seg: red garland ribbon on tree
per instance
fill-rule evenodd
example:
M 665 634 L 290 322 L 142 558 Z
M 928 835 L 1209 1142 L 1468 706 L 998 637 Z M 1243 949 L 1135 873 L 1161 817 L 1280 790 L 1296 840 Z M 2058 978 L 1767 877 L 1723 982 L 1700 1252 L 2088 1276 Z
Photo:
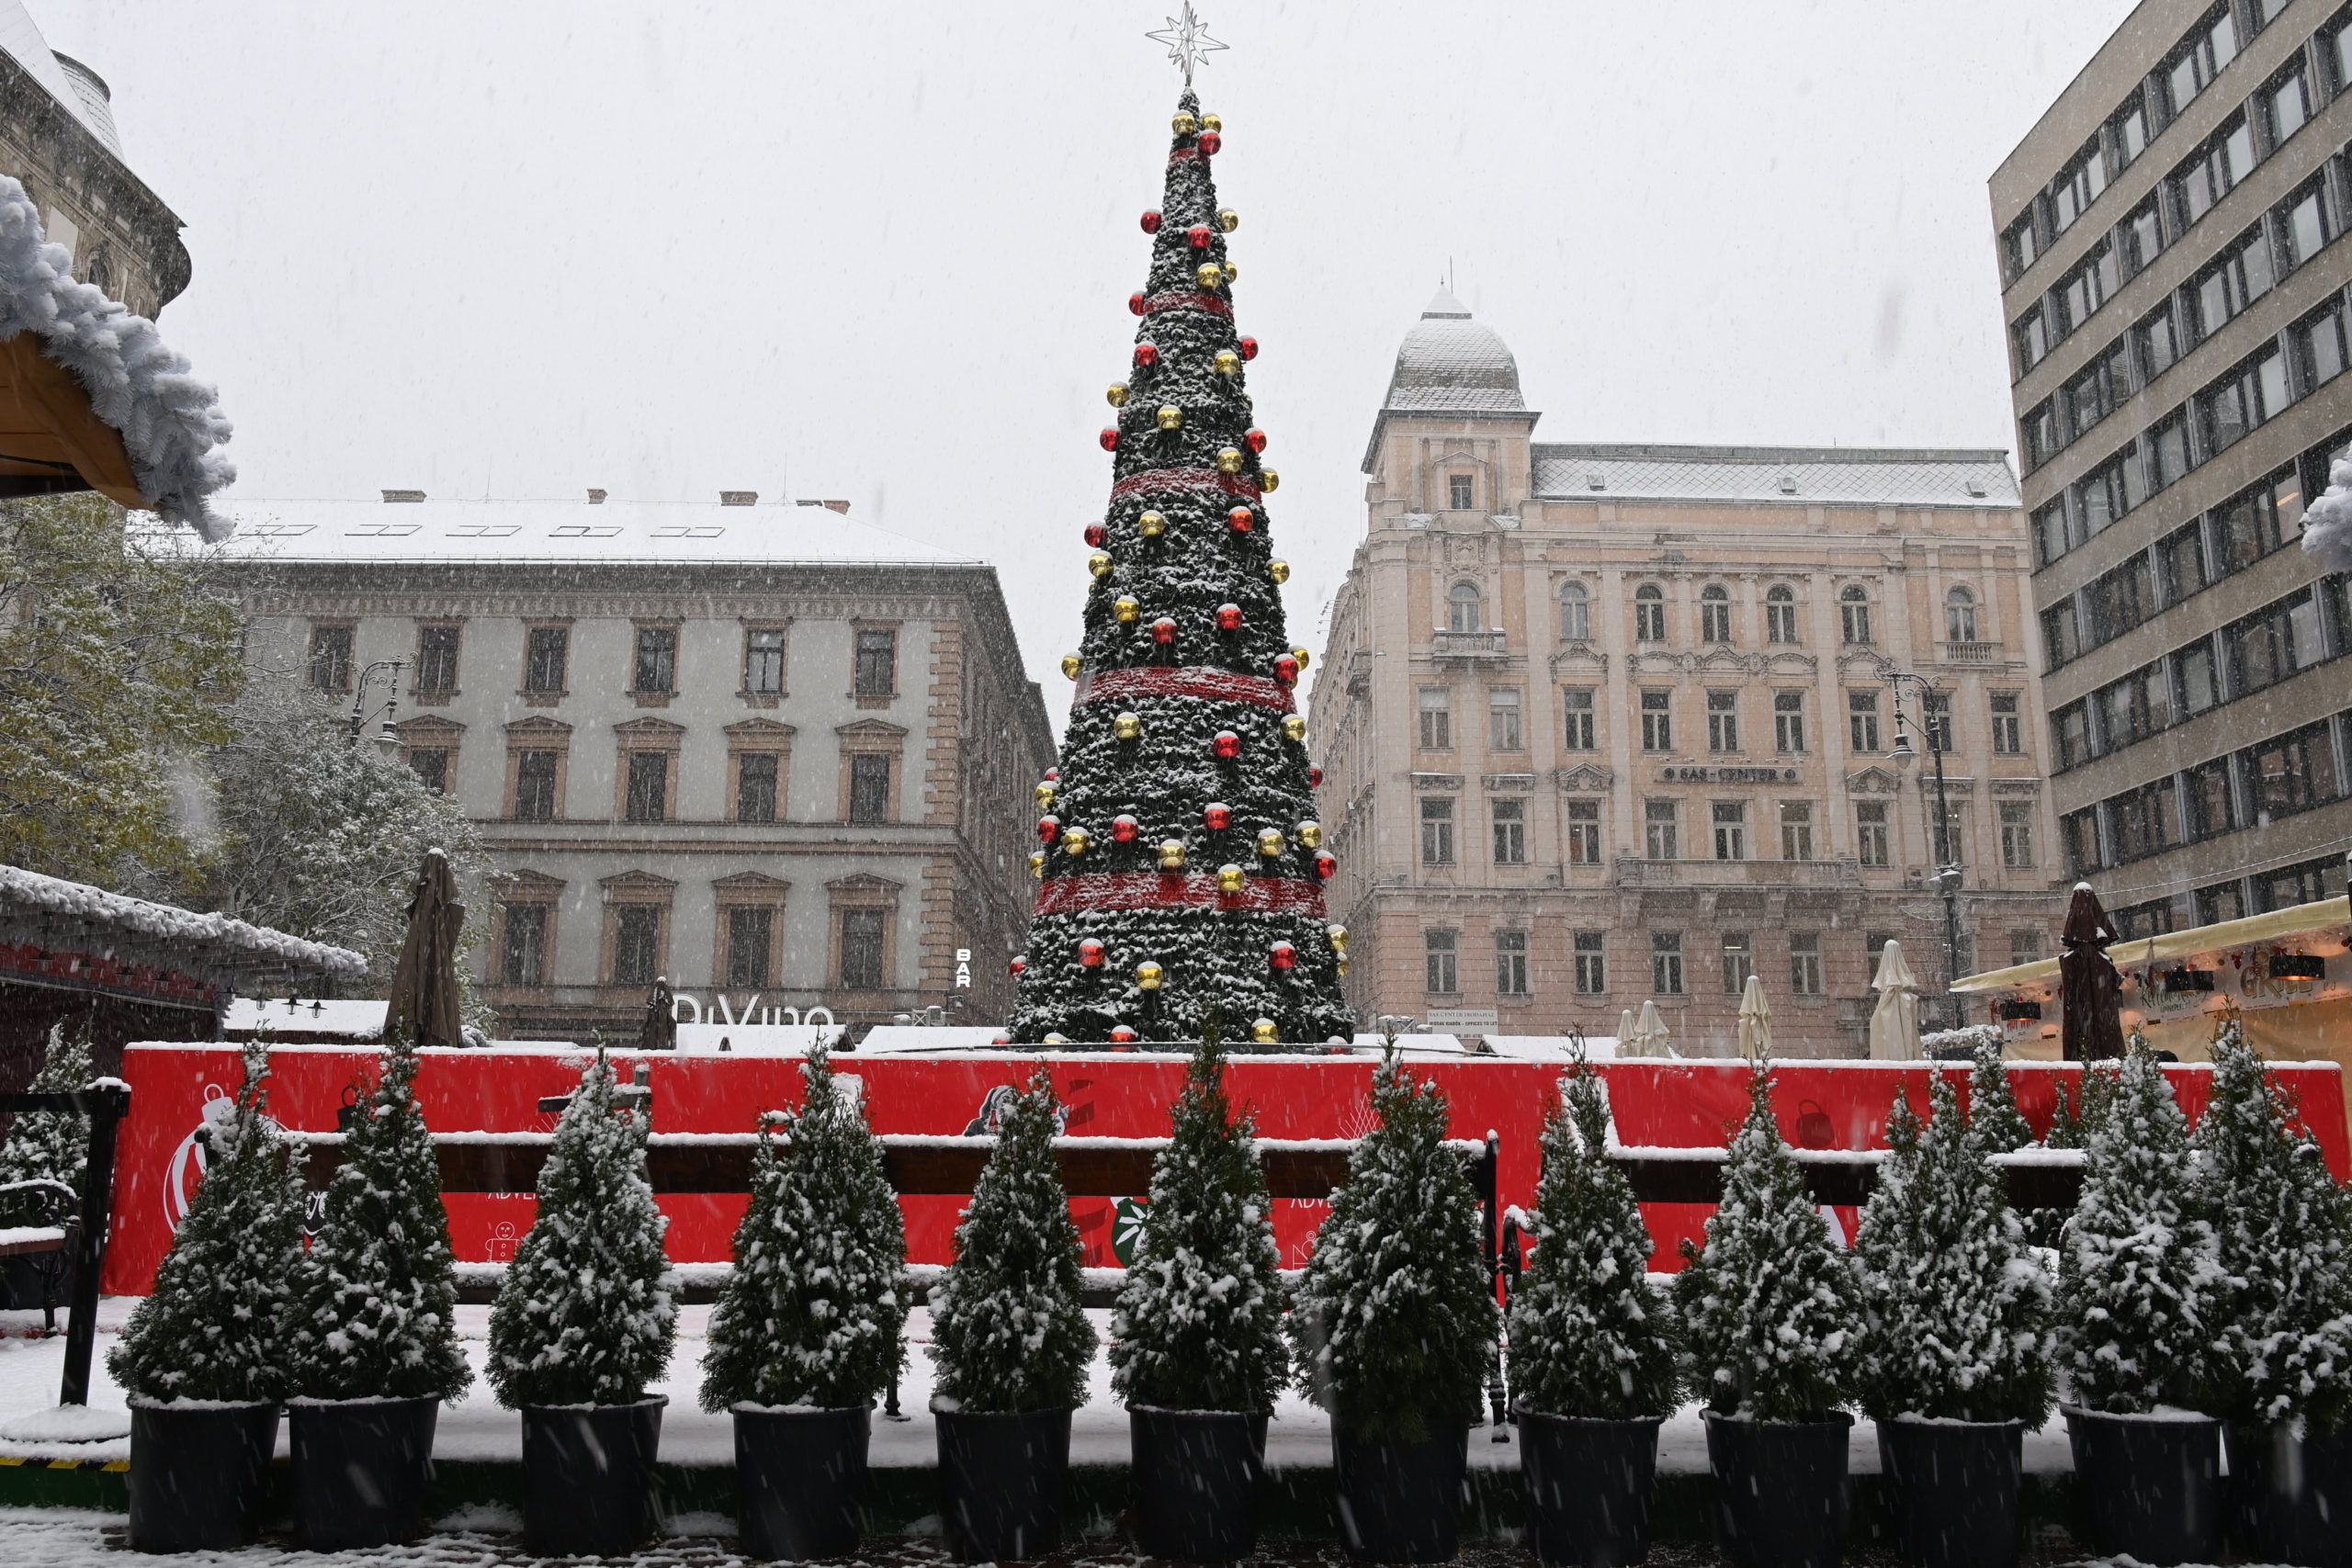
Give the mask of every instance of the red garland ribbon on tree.
M 1212 491 L 1254 502 L 1262 496 L 1258 480 L 1246 474 L 1229 475 L 1213 468 L 1172 468 L 1145 470 L 1114 484 L 1112 495 L 1114 500 L 1148 491 L 1165 491 L 1179 493 L 1204 493 Z
M 1133 908 L 1245 910 L 1324 919 L 1327 911 L 1321 885 L 1286 878 L 1250 877 L 1245 881 L 1243 893 L 1227 896 L 1220 891 L 1214 874 L 1139 872 L 1062 876 L 1046 879 L 1040 888 L 1035 913 L 1039 916 L 1075 913 L 1093 913 Z
M 1175 291 L 1146 297 L 1141 314 L 1148 315 L 1163 310 L 1181 309 L 1197 309 L 1231 319 L 1232 305 L 1216 295 L 1195 291 Z
M 1105 671 L 1089 675 L 1079 683 L 1073 698 L 1073 706 L 1097 701 L 1126 700 L 1137 696 L 1180 696 L 1213 701 L 1245 703 L 1283 713 L 1295 711 L 1294 693 L 1276 681 L 1204 667 L 1136 667 Z

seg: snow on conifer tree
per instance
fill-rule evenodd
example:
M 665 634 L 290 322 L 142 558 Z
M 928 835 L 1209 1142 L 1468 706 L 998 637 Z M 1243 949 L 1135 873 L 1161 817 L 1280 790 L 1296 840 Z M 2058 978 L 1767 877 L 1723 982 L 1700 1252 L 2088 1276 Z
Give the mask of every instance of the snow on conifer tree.
M 1227 1090 L 1218 1021 L 1212 1017 L 1171 1114 L 1171 1144 L 1155 1158 L 1147 1218 L 1112 1318 L 1110 1357 L 1114 1392 L 1129 1404 L 1187 1410 L 1270 1412 L 1288 1371 L 1279 1260 L 1272 1225 L 1272 1201 L 1248 1115 L 1235 1116 Z
M 2188 1124 L 2152 1051 L 2136 1037 L 2117 1072 L 2086 1072 L 2083 1101 L 2098 1107 L 2098 1122 L 2088 1134 L 2081 1194 L 2064 1234 L 2056 1302 L 2060 1363 L 2075 1404 L 2108 1414 L 2143 1414 L 2161 1403 L 2185 1404 L 2195 1399 L 2204 1370 L 2203 1346 L 2213 1331 L 2218 1264 L 2215 1235 L 2190 1172 Z
M 982 1414 L 1075 1408 L 1085 1402 L 1087 1371 L 1098 1342 L 1080 1301 L 1080 1247 L 1052 1144 L 1059 1121 L 1057 1099 L 1043 1066 L 1001 1117 L 996 1144 L 956 1232 L 956 1258 L 931 1293 L 936 1406 Z
M 387 1050 L 379 1080 L 345 1136 L 343 1162 L 326 1190 L 324 1216 L 301 1263 L 288 1321 L 288 1341 L 299 1393 L 319 1399 L 458 1397 L 473 1377 L 457 1337 L 455 1267 L 435 1150 L 413 1089 L 419 1060 L 414 1043 L 395 1037 Z
M 1446 1145 L 1449 1106 L 1436 1082 L 1408 1077 L 1392 1037 L 1376 1071 L 1371 1098 L 1376 1123 L 1351 1154 L 1346 1182 L 1335 1191 L 1296 1295 L 1291 1324 L 1299 1387 L 1357 1439 L 1423 1440 L 1432 1423 L 1476 1422 L 1485 1379 L 1496 1364 L 1498 1313 L 1483 1243 L 1478 1200 L 1460 1153 Z
M 1930 1119 L 1923 1134 L 1906 1092 L 1898 1096 L 1887 1135 L 1891 1152 L 1862 1218 L 1855 1247 L 1866 1312 L 1860 1382 L 1865 1407 L 1877 1418 L 1904 1416 L 1979 1422 L 2021 1420 L 2033 1428 L 2047 1418 L 2052 1400 L 2050 1280 L 2031 1256 L 2028 1237 L 1973 1122 L 1963 1122 L 1952 1077 L 1939 1071 L 1930 1079 Z
M 1980 1043 L 1973 1054 L 1966 1125 L 1971 1137 L 1987 1153 L 2005 1153 L 2027 1147 L 2037 1142 L 2030 1126 L 2018 1108 L 2012 1085 L 2004 1066 L 2000 1043 L 1996 1041 Z
M 1141 320 L 1126 379 L 1110 389 L 1118 423 L 1102 437 L 1114 451 L 1114 481 L 1103 517 L 1085 530 L 1092 575 L 1080 649 L 1063 661 L 1078 683 L 1056 776 L 1039 784 L 1042 883 L 1009 1032 L 1013 1041 L 1104 1041 L 1119 1029 L 1145 1041 L 1195 1040 L 1213 1007 L 1258 1043 L 1321 1041 L 1353 1032 L 1340 984 L 1343 939 L 1327 927 L 1322 883 L 1337 867 L 1323 842 L 1293 688 L 1306 657 L 1288 642 L 1279 589 L 1289 569 L 1272 554 L 1266 499 L 1278 477 L 1260 463 L 1266 438 L 1253 424 L 1246 367 L 1258 344 L 1237 332 L 1227 235 L 1238 220 L 1218 208 L 1210 167 L 1222 130 L 1187 87 L 1175 119 L 1161 207 L 1144 220 L 1154 238 L 1148 284 L 1129 302 Z
M 1861 1317 L 1858 1277 L 1848 1253 L 1833 1238 L 1803 1173 L 1781 1137 L 1771 1108 L 1771 1077 L 1760 1065 L 1751 1076 L 1751 1108 L 1729 1147 L 1719 1207 L 1707 1222 L 1703 1249 L 1683 1241 L 1684 1269 L 1675 1281 L 1694 1391 L 1711 1410 L 1743 1419 L 1788 1422 L 1820 1421 L 1853 1397 Z
M 749 1206 L 734 1237 L 734 1269 L 710 1315 L 700 1395 L 705 1409 L 717 1413 L 739 1404 L 841 1408 L 867 1404 L 905 1366 L 903 1330 L 910 1294 L 901 1210 L 884 1172 L 881 1147 L 850 1084 L 835 1077 L 826 1048 L 820 1046 L 802 1064 L 806 1100 L 800 1111 L 770 1113 L 754 1158 Z
M 1653 1244 L 1627 1176 L 1607 1157 L 1608 1112 L 1602 1078 L 1581 1062 L 1562 1085 L 1562 1101 L 1551 1110 L 1542 1137 L 1543 1171 L 1533 1224 L 1534 1250 L 1509 1310 L 1510 1381 L 1517 1408 L 1544 1414 L 1620 1420 L 1669 1414 L 1675 1406 L 1679 1379 L 1672 1308 L 1668 1294 L 1646 1279 Z
M 17 1113 L 0 1147 L 0 1184 L 52 1180 L 70 1188 L 77 1203 L 81 1195 L 87 1164 L 88 1117 L 77 1113 L 51 1111 Z M 59 1023 L 50 1029 L 43 1065 L 26 1089 L 31 1093 L 71 1093 L 85 1089 L 96 1074 L 87 1030 L 70 1030 Z M 36 1221 L 33 1215 L 55 1213 L 55 1203 L 28 1194 L 0 1204 L 0 1224 L 55 1223 L 46 1218 Z
M 2210 1096 L 2192 1139 L 2207 1211 L 2215 1224 L 2221 1282 L 2211 1325 L 2206 1409 L 2232 1420 L 2267 1425 L 2302 1417 L 2316 1428 L 2335 1428 L 2352 1416 L 2352 1200 L 2326 1168 L 2319 1145 L 2232 1019 L 2215 1043 Z
M 230 1117 L 210 1126 L 205 1175 L 156 1275 L 153 1292 L 136 1305 L 107 1363 L 116 1382 L 132 1397 L 156 1403 L 177 1399 L 244 1403 L 279 1400 L 288 1390 L 284 1322 L 301 1254 L 305 1200 L 299 1151 L 266 1112 L 268 1047 L 257 1041 L 243 1049 L 244 1078 Z
M 666 1369 L 675 1329 L 677 1279 L 662 1248 L 667 1223 L 656 1204 L 644 1163 L 648 1122 L 639 1111 L 616 1109 L 616 1072 L 601 1049 L 562 1113 L 537 1185 L 537 1219 L 517 1250 L 491 1315 L 487 1375 L 500 1401 L 506 1405 L 633 1404 Z

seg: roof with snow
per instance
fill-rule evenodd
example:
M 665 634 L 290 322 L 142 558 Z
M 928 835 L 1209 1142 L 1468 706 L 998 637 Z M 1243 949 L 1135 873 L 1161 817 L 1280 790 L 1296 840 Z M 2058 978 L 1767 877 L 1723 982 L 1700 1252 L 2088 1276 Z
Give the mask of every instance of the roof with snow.
M 218 913 L 203 913 L 107 892 L 92 886 L 0 863 L 0 930 L 41 932 L 46 944 L 65 945 L 69 939 L 150 950 L 175 967 L 196 972 L 292 973 L 346 979 L 365 975 L 368 962 L 358 953 L 243 922 Z
M 119 159 L 121 150 L 103 84 L 85 65 L 53 52 L 21 0 L 0 0 L 0 49 L 16 61 Z
M 1532 493 L 1547 500 L 1629 499 L 1836 505 L 2018 508 L 2022 496 L 2005 453 L 1997 449 L 1898 449 L 1545 444 L 1532 447 Z
M 1515 359 L 1494 330 L 1474 321 L 1471 311 L 1442 286 L 1399 349 L 1384 408 L 1401 411 L 1461 410 L 1517 412 L 1525 411 Z
M 227 550 L 239 557 L 288 563 L 705 564 L 825 564 L 980 565 L 979 560 L 848 518 L 827 508 L 787 504 L 740 505 L 693 502 L 436 500 L 392 502 L 349 500 L 244 500 L 222 508 L 236 528 Z

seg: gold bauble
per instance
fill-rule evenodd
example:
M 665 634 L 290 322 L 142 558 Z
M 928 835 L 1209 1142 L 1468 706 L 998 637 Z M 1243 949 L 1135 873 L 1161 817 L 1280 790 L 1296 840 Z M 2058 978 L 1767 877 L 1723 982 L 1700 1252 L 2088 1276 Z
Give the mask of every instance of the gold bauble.
M 1220 449 L 1216 458 L 1217 471 L 1227 474 L 1237 474 L 1241 471 L 1245 460 L 1242 454 L 1238 448 L 1227 447 Z
M 1332 924 L 1327 927 L 1327 936 L 1335 953 L 1344 953 L 1348 951 L 1349 942 L 1349 933 L 1343 925 Z
M 1253 1043 L 1266 1044 L 1278 1043 L 1279 1038 L 1277 1026 L 1272 1020 L 1261 1018 L 1253 1023 L 1251 1030 Z
M 1091 845 L 1091 836 L 1083 827 L 1074 827 L 1068 829 L 1062 836 L 1061 841 L 1067 853 L 1073 857 L 1082 856 Z
M 1123 596 L 1114 601 L 1114 611 L 1115 619 L 1122 624 L 1132 624 L 1139 615 L 1139 602 L 1130 596 Z
M 1217 883 L 1220 893 L 1227 895 L 1238 895 L 1243 891 L 1245 884 L 1245 874 L 1238 865 L 1229 863 L 1220 867 L 1217 875 Z
M 1215 114 L 1207 114 L 1201 117 L 1200 124 L 1201 129 L 1207 131 L 1221 132 L 1222 127 L 1221 117 Z
M 1272 580 L 1279 585 L 1286 582 L 1290 575 L 1290 568 L 1286 560 L 1276 558 L 1269 562 L 1268 570 Z
M 1079 676 L 1082 668 L 1082 660 L 1078 654 L 1072 653 L 1064 655 L 1060 662 L 1060 668 L 1067 678 L 1075 681 Z
M 1182 870 L 1186 863 L 1186 852 L 1184 845 L 1179 840 L 1170 840 L 1163 841 L 1159 850 L 1159 864 L 1164 870 Z
M 1196 271 L 1196 280 L 1203 288 L 1216 288 L 1223 282 L 1227 275 L 1226 270 L 1215 262 L 1204 263 Z
M 1157 511 L 1147 511 L 1140 514 L 1138 521 L 1139 533 L 1146 538 L 1158 538 L 1164 533 L 1166 526 L 1166 518 Z
M 1223 273 L 1224 280 L 1228 284 L 1238 279 L 1238 266 L 1229 260 L 1223 264 Z
M 1336 960 L 1336 967 L 1338 975 L 1342 977 L 1346 976 L 1350 968 L 1350 961 L 1342 955 Z
M 1294 647 L 1291 651 L 1301 671 L 1306 669 L 1310 661 L 1308 650 L 1302 647 Z
M 1040 811 L 1050 810 L 1056 797 L 1057 786 L 1053 782 L 1042 782 L 1035 786 L 1035 795 L 1037 807 Z
M 1228 377 L 1238 376 L 1240 372 L 1242 361 L 1238 354 L 1230 350 L 1218 351 L 1213 363 L 1217 373 Z
M 1133 741 L 1141 738 L 1143 728 L 1139 716 L 1132 712 L 1123 712 L 1114 716 L 1114 727 L 1115 738 L 1122 741 Z
M 1272 469 L 1261 469 L 1260 477 L 1261 491 L 1270 493 L 1279 489 L 1279 473 Z
M 1105 577 L 1112 571 L 1114 565 L 1113 558 L 1106 552 L 1098 550 L 1091 553 L 1088 558 L 1088 568 L 1092 576 L 1098 579 Z
M 1029 872 L 1033 878 L 1042 878 L 1045 863 L 1045 855 L 1041 852 L 1033 852 L 1028 858 Z
M 1272 858 L 1281 856 L 1285 847 L 1284 837 L 1279 829 L 1268 828 L 1261 830 L 1257 839 L 1258 852 L 1263 857 Z
M 1179 112 L 1171 118 L 1171 130 L 1177 137 L 1193 135 L 1199 128 L 1199 123 L 1190 112 Z
M 1157 426 L 1163 431 L 1175 431 L 1182 428 L 1183 417 L 1182 409 L 1174 405 L 1164 405 L 1157 412 Z
M 1137 964 L 1134 972 L 1136 983 L 1139 989 L 1147 991 L 1155 991 L 1161 987 L 1164 976 L 1162 966 L 1156 962 L 1147 960 Z
M 1238 229 L 1239 221 L 1238 213 L 1233 209 L 1226 209 L 1219 211 L 1216 216 L 1216 226 L 1225 232 L 1232 232 Z
M 1294 742 L 1300 742 L 1305 739 L 1306 732 L 1306 722 L 1303 716 L 1295 714 L 1283 717 L 1282 728 L 1285 738 Z
M 1299 825 L 1296 829 L 1298 840 L 1308 850 L 1320 849 L 1324 839 L 1324 830 L 1319 823 L 1310 820 Z
M 1106 389 L 1106 399 L 1110 405 L 1115 408 L 1123 407 L 1128 397 L 1128 388 L 1124 384 L 1113 384 Z

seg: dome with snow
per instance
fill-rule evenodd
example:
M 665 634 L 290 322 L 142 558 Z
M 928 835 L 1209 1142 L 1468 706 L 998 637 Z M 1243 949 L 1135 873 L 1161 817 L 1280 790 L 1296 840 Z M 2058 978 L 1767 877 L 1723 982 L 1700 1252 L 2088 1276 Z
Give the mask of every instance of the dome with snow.
M 1514 357 L 1495 331 L 1473 320 L 1469 309 L 1442 286 L 1401 345 L 1384 405 L 1388 410 L 1519 412 L 1525 410 Z

